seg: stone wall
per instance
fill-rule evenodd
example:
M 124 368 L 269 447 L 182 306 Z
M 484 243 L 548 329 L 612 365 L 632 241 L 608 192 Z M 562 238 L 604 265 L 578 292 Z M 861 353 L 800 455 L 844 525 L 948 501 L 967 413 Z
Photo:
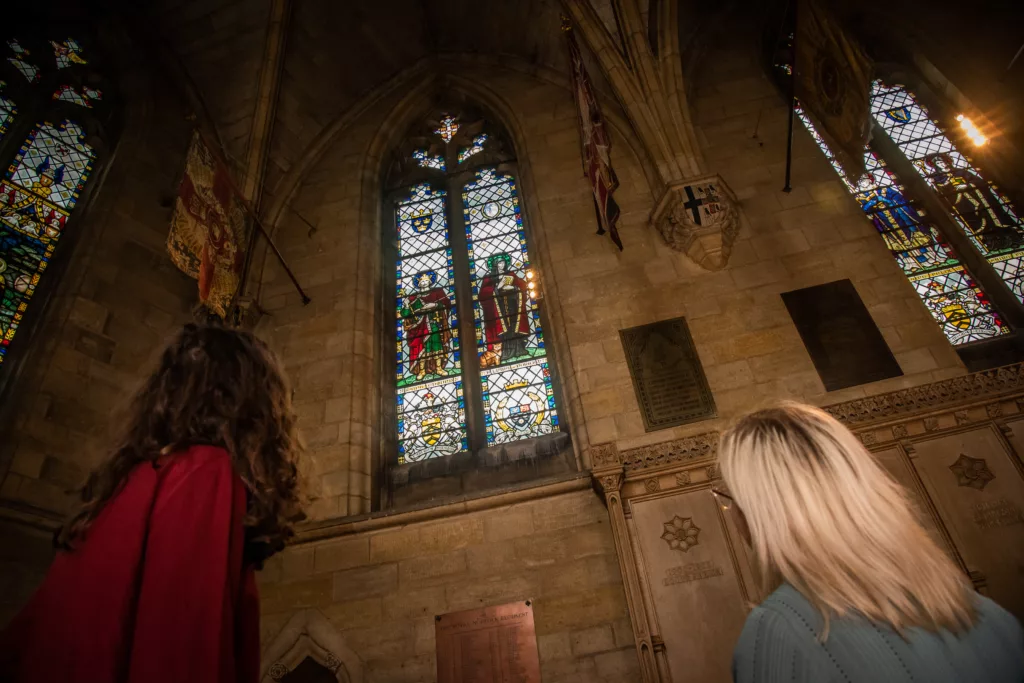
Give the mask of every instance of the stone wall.
M 640 679 L 618 562 L 605 509 L 583 477 L 583 490 L 428 522 L 395 525 L 378 531 L 358 531 L 327 540 L 295 546 L 273 559 L 259 575 L 263 616 L 261 625 L 264 645 L 273 639 L 296 610 L 311 607 L 319 609 L 364 663 L 370 680 L 391 683 L 413 683 L 436 680 L 434 615 L 528 599 L 532 600 L 544 683 L 624 683 Z
M 0 510 L 16 517 L 23 510 L 53 521 L 63 516 L 72 500 L 68 492 L 81 484 L 86 473 L 108 453 L 111 432 L 119 426 L 115 416 L 149 369 L 155 353 L 185 320 L 195 299 L 195 283 L 173 267 L 164 249 L 171 209 L 162 206 L 175 191 L 191 129 L 177 98 L 148 74 L 128 70 L 122 84 L 126 105 L 126 124 L 108 171 L 87 205 L 81 206 L 68 223 L 69 234 L 58 248 L 58 259 L 68 257 L 62 273 L 59 264 L 44 276 L 59 279 L 58 286 L 19 377 L 3 398 L 6 408 L 0 430 L 0 463 L 4 464 Z M 0 526 L 4 554 L 0 559 L 0 572 L 5 580 L 0 597 L 0 622 L 29 594 L 50 560 L 48 532 Z M 60 249 L 74 250 L 65 256 Z
M 516 140 L 526 212 L 552 326 L 547 335 L 556 351 L 565 397 L 561 410 L 582 454 L 591 443 L 615 442 L 622 449 L 663 441 L 715 427 L 715 422 L 645 433 L 618 334 L 622 328 L 685 315 L 723 420 L 770 398 L 793 397 L 816 403 L 837 402 L 964 373 L 963 366 L 872 227 L 805 131 L 795 130 L 792 193 L 782 193 L 786 133 L 784 101 L 763 72 L 750 42 L 740 37 L 720 39 L 701 66 L 692 101 L 707 169 L 719 172 L 740 199 L 746 219 L 727 267 L 713 273 L 699 268 L 686 256 L 668 248 L 647 221 L 654 200 L 635 144 L 624 126 L 613 125 L 613 160 L 621 185 L 615 196 L 623 212 L 619 224 L 625 248 L 620 254 L 607 238 L 596 236 L 592 198 L 580 170 L 576 115 L 569 91 L 553 82 L 509 68 L 481 68 L 468 61 L 442 65 L 461 79 L 483 84 L 508 106 L 506 123 Z M 335 138 L 301 185 L 290 207 L 316 226 L 312 230 L 291 212 L 283 213 L 277 242 L 314 301 L 304 308 L 278 265 L 269 259 L 263 280 L 264 329 L 283 356 L 294 380 L 303 429 L 310 443 L 310 467 L 322 494 L 312 515 L 318 519 L 370 510 L 379 452 L 381 422 L 378 381 L 387 381 L 374 354 L 390 325 L 390 312 L 376 309 L 391 293 L 382 291 L 378 177 L 387 140 L 403 117 L 393 113 L 409 105 L 398 94 L 375 104 Z M 826 393 L 783 303 L 779 293 L 844 278 L 851 279 L 904 371 L 903 377 Z

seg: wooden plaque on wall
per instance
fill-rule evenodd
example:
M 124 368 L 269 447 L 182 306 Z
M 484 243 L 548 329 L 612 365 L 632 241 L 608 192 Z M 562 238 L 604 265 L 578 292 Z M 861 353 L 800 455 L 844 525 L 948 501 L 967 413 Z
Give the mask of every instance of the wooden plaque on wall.
M 435 629 L 438 683 L 541 683 L 539 657 L 536 639 L 532 601 L 527 600 L 503 605 L 446 614 L 435 617 Z
M 620 336 L 646 431 L 653 431 L 716 416 L 715 404 L 685 319 L 681 317 L 621 330 Z

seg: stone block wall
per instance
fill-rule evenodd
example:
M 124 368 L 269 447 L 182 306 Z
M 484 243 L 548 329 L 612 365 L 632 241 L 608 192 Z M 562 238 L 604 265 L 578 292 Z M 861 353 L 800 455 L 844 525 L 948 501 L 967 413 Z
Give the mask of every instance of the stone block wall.
M 623 683 L 640 680 L 634 641 L 607 514 L 595 493 L 588 488 L 569 493 L 431 521 L 347 534 L 327 540 L 295 546 L 271 560 L 259 575 L 264 645 L 273 639 L 297 609 L 312 607 L 320 610 L 364 663 L 369 680 L 391 683 L 416 683 L 436 680 L 434 615 L 528 599 L 532 600 L 544 683 Z
M 666 246 L 647 220 L 655 201 L 637 143 L 612 105 L 613 162 L 621 184 L 615 196 L 622 210 L 619 226 L 626 250 L 619 252 L 607 237 L 597 236 L 592 197 L 580 167 L 576 113 L 570 91 L 532 73 L 464 60 L 446 60 L 442 65 L 461 81 L 481 83 L 502 102 L 517 149 L 525 214 L 551 325 L 545 334 L 554 350 L 564 394 L 561 411 L 585 463 L 588 444 L 614 442 L 623 450 L 717 428 L 722 422 L 769 399 L 786 397 L 829 404 L 941 379 L 966 371 L 875 231 L 806 132 L 796 126 L 791 193 L 783 193 L 787 107 L 757 59 L 754 42 L 739 34 L 720 37 L 698 70 L 691 103 L 707 170 L 720 173 L 740 200 L 745 221 L 727 266 L 710 272 Z M 264 329 L 292 373 L 303 428 L 310 446 L 308 465 L 320 495 L 311 515 L 320 519 L 369 511 L 381 452 L 380 382 L 386 382 L 376 350 L 391 327 L 390 292 L 385 290 L 381 259 L 381 197 L 376 180 L 383 168 L 381 144 L 404 104 L 400 92 L 370 107 L 334 139 L 298 189 L 278 228 L 277 242 L 314 301 L 303 308 L 280 267 L 270 258 L 263 273 Z M 845 278 L 851 279 L 902 368 L 902 377 L 827 393 L 781 300 L 780 293 Z M 718 420 L 645 433 L 619 338 L 619 329 L 685 315 L 717 404 Z

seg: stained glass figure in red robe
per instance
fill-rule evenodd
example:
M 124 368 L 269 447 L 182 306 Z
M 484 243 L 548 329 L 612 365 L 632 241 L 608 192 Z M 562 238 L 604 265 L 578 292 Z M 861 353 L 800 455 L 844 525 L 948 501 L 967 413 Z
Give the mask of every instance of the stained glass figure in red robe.
M 446 376 L 452 336 L 451 328 L 449 324 L 452 304 L 450 299 L 441 287 L 437 286 L 437 274 L 430 270 L 418 275 L 415 279 L 417 290 L 408 296 L 406 306 L 402 308 L 403 326 L 408 341 L 410 368 L 418 381 L 429 375 Z
M 483 315 L 486 349 L 480 360 L 483 367 L 491 367 L 528 355 L 527 342 L 530 332 L 528 309 L 529 294 L 526 281 L 515 272 L 510 255 L 506 253 L 494 254 L 487 259 L 489 273 L 483 277 L 478 295 Z

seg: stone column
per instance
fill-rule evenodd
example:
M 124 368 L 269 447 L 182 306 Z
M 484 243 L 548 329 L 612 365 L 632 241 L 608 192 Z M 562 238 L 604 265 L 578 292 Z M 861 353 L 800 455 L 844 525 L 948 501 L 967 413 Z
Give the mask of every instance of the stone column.
M 590 453 L 594 467 L 592 474 L 594 484 L 604 497 L 607 508 L 631 621 L 643 683 L 663 683 L 655 657 L 655 643 L 650 630 L 646 606 L 644 602 L 636 563 L 633 556 L 631 543 L 621 497 L 621 487 L 625 477 L 625 473 L 617 447 L 613 444 L 602 444 L 592 448 Z

